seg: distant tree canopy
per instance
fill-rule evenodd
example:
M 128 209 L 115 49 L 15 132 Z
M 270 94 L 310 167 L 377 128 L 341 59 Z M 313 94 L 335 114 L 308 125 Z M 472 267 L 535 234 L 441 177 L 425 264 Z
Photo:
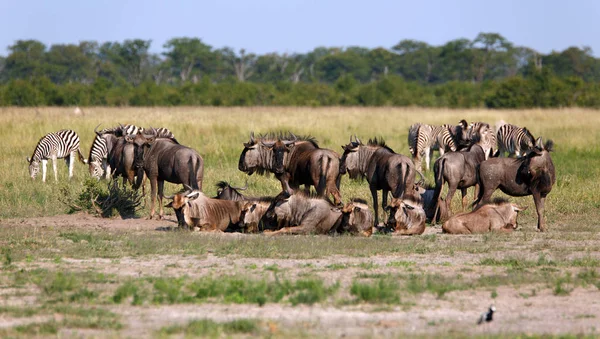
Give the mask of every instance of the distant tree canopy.
M 151 41 L 138 39 L 113 42 L 82 41 L 78 44 L 58 44 L 48 47 L 36 40 L 19 40 L 9 47 L 9 55 L 0 58 L 0 105 L 286 105 L 400 105 L 509 108 L 526 107 L 600 106 L 600 60 L 594 57 L 590 48 L 570 47 L 563 51 L 544 55 L 526 47 L 516 46 L 498 33 L 479 33 L 474 40 L 456 39 L 438 47 L 417 40 L 402 40 L 390 48 L 371 49 L 355 46 L 345 48 L 319 47 L 305 54 L 252 54 L 243 49 L 236 51 L 228 47 L 216 49 L 198 38 L 180 37 L 167 41 L 161 54 L 150 53 Z

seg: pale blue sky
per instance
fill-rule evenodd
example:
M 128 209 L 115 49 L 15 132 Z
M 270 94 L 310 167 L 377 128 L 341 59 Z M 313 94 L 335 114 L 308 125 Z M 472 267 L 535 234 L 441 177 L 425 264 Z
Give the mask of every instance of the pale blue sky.
M 244 48 L 253 53 L 284 52 L 307 52 L 318 46 L 337 46 L 390 47 L 403 39 L 417 39 L 436 45 L 461 37 L 472 39 L 480 32 L 498 32 L 515 44 L 533 48 L 543 53 L 562 50 L 570 46 L 590 46 L 596 56 L 600 55 L 600 1 L 588 0 L 559 1 L 555 0 L 462 0 L 458 1 L 428 0 L 398 1 L 386 0 L 356 1 L 352 0 L 226 0 L 202 1 L 114 0 L 94 1 L 90 0 L 0 0 L 0 55 L 7 55 L 7 47 L 19 39 L 37 39 L 48 45 L 55 43 L 76 43 L 81 40 L 114 41 L 136 38 L 152 39 L 152 52 L 161 52 L 165 41 L 174 37 L 197 37 L 216 48 L 227 46 L 237 49 Z

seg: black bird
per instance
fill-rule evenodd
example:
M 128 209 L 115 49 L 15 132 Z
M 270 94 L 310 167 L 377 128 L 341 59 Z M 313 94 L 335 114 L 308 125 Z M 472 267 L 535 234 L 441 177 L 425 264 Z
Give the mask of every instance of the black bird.
M 484 321 L 487 322 L 491 322 L 493 319 L 493 315 L 496 310 L 495 306 L 493 305 L 491 305 L 487 311 L 487 312 L 482 313 L 478 321 L 478 324 L 482 324 Z

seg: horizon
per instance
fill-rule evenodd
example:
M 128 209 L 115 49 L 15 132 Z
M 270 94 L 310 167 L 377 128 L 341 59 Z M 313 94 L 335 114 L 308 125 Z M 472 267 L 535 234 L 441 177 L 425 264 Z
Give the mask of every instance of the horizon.
M 139 0 L 122 1 L 110 0 L 100 3 L 82 3 L 72 0 L 49 3 L 39 0 L 0 4 L 0 28 L 5 32 L 19 32 L 11 36 L 5 33 L 0 39 L 0 47 L 4 45 L 3 57 L 9 54 L 8 48 L 18 40 L 37 40 L 49 47 L 54 44 L 77 44 L 81 41 L 120 42 L 129 39 L 152 40 L 150 53 L 160 54 L 166 50 L 162 47 L 168 39 L 180 37 L 198 38 L 215 49 L 229 47 L 237 52 L 243 48 L 248 52 L 262 55 L 270 53 L 304 54 L 318 47 L 363 47 L 371 49 L 381 47 L 389 49 L 403 39 L 423 41 L 433 46 L 439 46 L 456 39 L 465 38 L 471 41 L 481 32 L 499 34 L 515 45 L 531 48 L 542 54 L 562 51 L 570 47 L 590 47 L 595 58 L 600 55 L 600 43 L 594 36 L 600 29 L 600 23 L 595 19 L 600 12 L 600 4 L 590 0 L 573 1 L 567 5 L 556 0 L 548 1 L 534 0 L 523 3 L 513 0 L 481 3 L 473 0 L 462 0 L 451 4 L 441 0 L 430 0 L 417 3 L 382 0 L 370 1 L 368 8 L 357 1 L 332 0 L 323 3 L 312 0 L 290 0 L 282 3 L 270 0 L 258 0 L 250 4 L 239 0 L 223 1 L 217 4 L 185 0 L 170 4 L 155 0 L 143 2 Z

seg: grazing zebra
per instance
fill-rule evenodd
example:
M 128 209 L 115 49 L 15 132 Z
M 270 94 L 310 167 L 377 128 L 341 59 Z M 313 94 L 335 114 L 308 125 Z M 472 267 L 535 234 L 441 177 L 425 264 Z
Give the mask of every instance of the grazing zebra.
M 496 135 L 488 123 L 482 122 L 472 122 L 469 126 L 467 130 L 467 139 L 473 144 L 477 144 L 481 146 L 484 151 L 486 160 L 492 155 L 496 153 L 497 147 Z
M 448 151 L 456 151 L 455 137 L 451 131 L 457 127 L 445 124 L 446 125 L 437 126 L 417 123 L 412 125 L 409 129 L 409 150 L 412 156 L 414 164 L 418 169 L 422 169 L 422 157 L 425 156 L 426 170 L 429 170 L 430 166 L 430 161 L 434 150 L 439 150 L 441 156 Z
M 504 152 L 508 152 L 509 156 L 514 155 L 517 157 L 523 156 L 525 152 L 534 147 L 535 143 L 535 139 L 528 129 L 525 127 L 522 128 L 511 124 L 507 124 L 501 121 L 496 133 L 497 135 L 498 151 L 500 156 L 504 156 Z
M 48 159 L 52 159 L 55 179 L 57 182 L 57 159 L 64 158 L 69 168 L 69 179 L 73 177 L 73 172 L 75 153 L 77 153 L 80 161 L 86 165 L 87 161 L 83 156 L 79 148 L 80 140 L 76 132 L 69 130 L 60 130 L 60 131 L 47 134 L 41 138 L 38 142 L 31 158 L 27 158 L 29 165 L 29 172 L 32 179 L 35 179 L 39 171 L 39 163 L 42 162 L 42 166 L 43 172 L 42 181 L 46 182 L 47 163 Z
M 90 175 L 94 178 L 100 179 L 104 175 L 107 180 L 110 179 L 110 165 L 108 164 L 107 157 L 109 152 L 107 142 L 103 135 L 98 132 L 97 133 L 90 148 L 88 160 Z

